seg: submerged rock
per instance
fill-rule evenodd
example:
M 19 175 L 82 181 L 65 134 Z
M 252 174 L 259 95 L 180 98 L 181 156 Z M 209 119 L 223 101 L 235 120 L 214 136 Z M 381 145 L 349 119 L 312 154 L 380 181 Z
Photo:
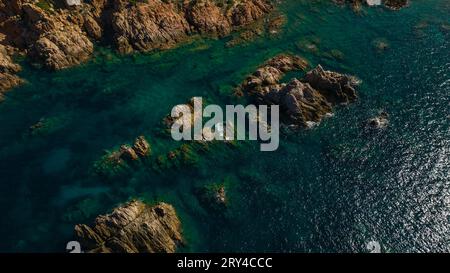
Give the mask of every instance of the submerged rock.
M 218 212 L 222 211 L 226 208 L 228 201 L 226 193 L 225 185 L 221 184 L 217 184 L 213 183 L 215 184 L 210 184 L 202 187 L 196 190 L 199 200 L 205 208 Z
M 98 216 L 92 226 L 81 224 L 75 226 L 75 233 L 84 251 L 88 252 L 101 253 L 172 253 L 176 251 L 177 246 L 181 245 L 183 241 L 181 230 L 181 224 L 173 206 L 165 203 L 160 203 L 154 206 L 147 205 L 140 201 L 132 201 L 115 209 L 110 214 Z

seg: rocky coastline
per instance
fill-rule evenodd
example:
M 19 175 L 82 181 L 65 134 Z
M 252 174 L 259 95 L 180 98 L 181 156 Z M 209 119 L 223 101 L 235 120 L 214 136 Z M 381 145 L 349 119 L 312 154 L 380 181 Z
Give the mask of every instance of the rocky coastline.
M 58 70 L 78 65 L 89 60 L 94 50 L 94 43 L 112 45 L 120 53 L 125 54 L 170 48 L 196 34 L 201 34 L 222 37 L 229 34 L 235 29 L 258 20 L 273 10 L 273 5 L 267 0 L 241 0 L 223 5 L 222 1 L 208 0 L 184 1 L 141 0 L 137 1 L 121 0 L 60 1 L 46 0 L 0 0 L 0 75 L 1 79 L 0 92 L 1 94 L 23 82 L 15 75 L 21 68 L 10 59 L 16 53 L 28 56 L 33 62 L 51 70 Z

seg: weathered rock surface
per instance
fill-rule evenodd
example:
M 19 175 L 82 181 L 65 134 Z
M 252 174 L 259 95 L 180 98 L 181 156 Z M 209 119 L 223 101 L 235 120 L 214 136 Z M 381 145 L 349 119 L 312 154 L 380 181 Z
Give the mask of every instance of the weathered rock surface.
M 20 66 L 14 63 L 8 53 L 6 47 L 0 44 L 0 101 L 4 100 L 3 99 L 3 93 L 16 86 L 22 83 L 22 80 L 14 74 L 20 71 Z
M 189 7 L 186 12 L 187 18 L 190 24 L 197 30 L 201 33 L 211 33 L 223 36 L 231 32 L 232 26 L 229 20 L 218 6 L 214 3 L 210 1 L 194 1 Z
M 144 1 L 114 0 L 93 0 L 87 1 L 69 0 L 59 2 L 52 0 L 38 1 L 28 0 L 0 0 L 0 44 L 10 46 L 21 52 L 30 56 L 37 62 L 52 70 L 58 70 L 81 64 L 89 59 L 93 52 L 94 47 L 92 41 L 101 41 L 114 44 L 120 53 L 130 53 L 136 51 L 146 51 L 169 48 L 186 39 L 191 35 L 197 33 L 221 36 L 229 34 L 233 29 L 250 23 L 259 19 L 271 11 L 273 7 L 268 0 L 237 0 L 226 4 L 213 0 L 182 1 L 168 0 L 148 0 Z M 6 90 L 20 83 L 18 77 L 14 76 L 15 71 L 6 73 L 2 71 L 0 88 Z
M 293 127 L 310 127 L 312 123 L 317 123 L 324 117 L 331 114 L 333 105 L 352 102 L 357 98 L 355 87 L 359 82 L 353 77 L 325 70 L 319 65 L 314 69 L 308 72 L 303 79 L 293 79 L 286 84 L 280 82 L 286 72 L 297 70 L 305 70 L 307 66 L 307 62 L 296 56 L 288 55 L 283 54 L 272 58 L 244 81 L 239 88 L 243 94 L 246 94 L 258 104 L 279 105 L 280 109 L 281 118 L 284 123 Z
M 319 64 L 316 68 L 308 72 L 305 76 L 304 81 L 308 83 L 315 89 L 319 90 L 321 94 L 325 96 L 328 101 L 334 104 L 344 103 L 348 103 L 354 101 L 357 97 L 355 88 L 358 84 L 358 80 L 354 77 L 349 76 L 334 72 L 330 71 L 325 71 Z
M 177 12 L 174 4 L 170 3 L 165 3 L 159 0 L 150 0 L 146 3 L 139 3 L 136 5 L 128 5 L 121 0 L 115 0 L 116 10 L 112 16 L 112 27 L 114 31 L 114 37 L 117 47 L 121 53 L 129 53 L 135 50 L 140 51 L 149 51 L 153 49 L 162 49 L 170 47 L 186 38 L 190 31 L 189 25 L 181 12 Z
M 24 18 L 29 26 L 27 35 L 32 41 L 29 45 L 31 54 L 48 68 L 58 70 L 77 65 L 88 60 L 93 51 L 93 44 L 88 38 L 78 25 L 74 24 L 67 20 L 66 14 L 60 13 L 50 14 L 38 7 L 30 4 L 25 4 L 22 8 L 25 14 Z
M 112 153 L 118 160 L 122 159 L 128 162 L 135 161 L 141 158 L 142 159 L 150 155 L 151 149 L 150 145 L 147 141 L 144 136 L 140 136 L 133 142 L 135 143 L 131 146 L 125 144 L 121 145 L 120 149 L 116 152 Z
M 183 243 L 181 228 L 181 224 L 173 206 L 165 203 L 160 203 L 155 206 L 149 206 L 140 201 L 132 201 L 117 208 L 110 214 L 98 216 L 92 226 L 81 224 L 75 226 L 75 233 L 84 251 L 88 252 L 101 253 L 172 253 L 176 251 L 177 247 Z

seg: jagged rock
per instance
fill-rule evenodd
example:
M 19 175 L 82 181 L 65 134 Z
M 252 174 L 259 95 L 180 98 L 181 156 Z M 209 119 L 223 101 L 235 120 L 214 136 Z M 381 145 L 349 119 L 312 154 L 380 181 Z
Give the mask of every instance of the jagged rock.
M 366 128 L 371 129 L 383 129 L 387 127 L 389 123 L 389 115 L 388 113 L 383 111 L 377 116 L 368 120 L 366 123 Z
M 354 101 L 357 97 L 355 88 L 358 83 L 354 77 L 348 76 L 334 72 L 324 70 L 320 65 L 307 73 L 303 79 L 292 79 L 288 84 L 280 83 L 286 72 L 297 70 L 305 70 L 307 66 L 307 62 L 299 57 L 290 55 L 282 54 L 271 59 L 245 80 L 239 88 L 252 98 L 257 104 L 279 105 L 281 118 L 282 122 L 290 126 L 308 128 L 313 124 L 320 122 L 323 118 L 332 114 L 332 106 L 341 103 L 348 103 Z
M 31 33 L 29 33 L 31 40 L 35 39 L 35 42 L 31 43 L 32 55 L 43 63 L 48 68 L 58 70 L 77 65 L 88 60 L 93 51 L 93 44 L 81 30 L 79 26 L 68 21 L 63 14 L 59 14 L 49 15 L 43 10 L 31 4 L 26 4 L 22 6 L 26 15 L 27 21 L 30 26 Z
M 264 0 L 243 0 L 245 1 L 240 1 L 230 10 L 232 25 L 237 26 L 241 26 L 246 25 L 260 18 L 265 14 L 269 13 L 273 8 L 273 7 L 268 1 Z
M 183 243 L 181 231 L 181 224 L 176 214 L 175 210 L 171 205 L 164 203 L 160 203 L 155 206 L 149 206 L 140 201 L 132 201 L 117 208 L 110 214 L 98 216 L 92 226 L 81 224 L 75 226 L 75 233 L 80 243 L 83 250 L 87 252 L 104 253 L 124 252 L 129 253 L 171 253 L 175 252 L 177 247 Z
M 74 0 L 67 0 L 63 1 L 71 8 L 58 7 L 40 8 L 34 0 L 0 0 L 0 40 L 4 40 L 2 43 L 11 45 L 29 53 L 35 60 L 52 69 L 57 70 L 80 64 L 88 60 L 93 51 L 93 45 L 90 39 L 114 43 L 118 51 L 122 53 L 131 53 L 135 51 L 146 51 L 169 48 L 184 40 L 193 33 L 211 33 L 220 36 L 228 34 L 233 28 L 253 22 L 272 10 L 271 4 L 265 0 L 241 0 L 223 5 L 216 1 L 210 0 L 181 2 L 177 1 L 155 0 L 138 1 L 120 0 L 92 0 L 88 1 Z
M 23 81 L 17 76 L 14 74 L 20 71 L 21 67 L 13 62 L 8 53 L 6 47 L 0 44 L 0 101 L 4 100 L 3 99 L 3 93 L 14 87 L 20 85 Z
M 129 147 L 131 146 L 125 144 L 120 147 L 119 151 L 116 152 L 119 158 L 124 160 L 128 162 L 130 162 L 138 160 L 139 158 L 143 158 L 147 157 L 150 153 L 151 148 L 149 143 L 147 141 L 144 136 L 139 136 L 135 141 L 132 147 Z
M 314 89 L 318 89 L 326 98 L 330 102 L 334 104 L 343 103 L 348 103 L 354 101 L 357 97 L 355 88 L 358 84 L 357 78 L 330 71 L 325 71 L 320 64 L 317 67 L 306 74 L 304 78 L 304 81 L 309 83 Z
M 170 47 L 185 39 L 190 32 L 190 27 L 188 23 L 181 12 L 177 12 L 173 3 L 165 3 L 159 0 L 148 0 L 148 2 L 142 3 L 140 2 L 135 5 L 125 5 L 119 0 L 113 2 L 118 7 L 112 16 L 112 25 L 114 32 L 116 44 L 121 53 L 129 53 L 131 49 L 141 51 L 149 51 L 155 49 L 162 49 Z
M 212 33 L 220 36 L 228 35 L 231 31 L 232 26 L 220 8 L 214 3 L 210 1 L 195 1 L 187 8 L 187 18 L 189 22 L 195 29 L 201 33 Z
M 139 136 L 135 141 L 133 147 L 133 149 L 137 155 L 141 157 L 145 157 L 149 155 L 151 151 L 151 149 L 150 145 L 147 141 L 144 136 Z
M 134 161 L 140 159 L 134 150 L 134 149 L 127 145 L 122 145 L 120 148 L 120 157 L 126 161 Z
M 277 84 L 285 74 L 290 71 L 297 70 L 304 70 L 308 65 L 307 61 L 297 56 L 290 55 L 286 54 L 281 54 L 271 59 L 264 65 L 256 70 L 252 75 L 248 77 L 240 87 L 244 92 L 254 93 L 264 91 L 266 92 L 270 90 L 269 86 Z
M 97 21 L 95 20 L 93 16 L 88 15 L 84 17 L 83 26 L 84 29 L 89 36 L 90 37 L 96 40 L 100 40 L 102 37 L 103 31 L 101 27 Z

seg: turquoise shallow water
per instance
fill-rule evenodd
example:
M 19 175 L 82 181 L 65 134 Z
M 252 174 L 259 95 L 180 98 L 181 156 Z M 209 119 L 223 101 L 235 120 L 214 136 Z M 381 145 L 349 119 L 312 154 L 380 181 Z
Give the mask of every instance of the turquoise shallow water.
M 0 105 L 0 203 L 3 212 L 0 228 L 0 251 L 64 251 L 66 242 L 72 239 L 73 226 L 77 223 L 90 223 L 96 215 L 106 213 L 116 205 L 135 197 L 152 202 L 163 200 L 174 205 L 181 218 L 187 245 L 180 251 L 349 252 L 365 252 L 368 241 L 378 241 L 383 251 L 396 252 L 450 251 L 450 110 L 450 65 L 449 2 L 445 0 L 416 1 L 408 8 L 395 12 L 379 8 L 366 9 L 360 14 L 324 1 L 304 1 L 284 0 L 279 9 L 289 19 L 280 34 L 261 38 L 249 44 L 232 48 L 224 47 L 227 40 L 199 40 L 172 50 L 154 54 L 119 57 L 104 48 L 99 48 L 93 61 L 80 67 L 55 73 L 50 73 L 27 66 L 22 75 L 29 83 L 7 94 L 9 99 Z M 178 145 L 160 133 L 158 124 L 174 105 L 186 102 L 191 96 L 200 96 L 219 105 L 237 101 L 231 96 L 232 89 L 260 64 L 272 56 L 287 51 L 302 55 L 314 65 L 320 63 L 326 68 L 355 75 L 363 81 L 358 102 L 348 107 L 339 107 L 334 117 L 327 119 L 314 129 L 282 136 L 279 151 L 261 154 L 256 143 L 241 143 L 236 147 L 217 145 L 207 152 L 199 154 L 193 165 L 156 171 L 149 162 L 125 170 L 118 176 L 106 178 L 96 175 L 92 166 L 104 153 L 143 134 L 150 140 L 154 154 L 165 153 Z M 196 188 L 213 183 L 226 184 L 229 203 L 227 209 L 219 213 L 207 209 L 197 198 Z M 390 112 L 390 124 L 387 130 L 369 134 L 362 129 L 362 123 L 382 110 Z M 28 128 L 42 119 L 47 126 L 32 135 Z M 374 47 L 377 41 L 388 42 L 389 48 L 381 52 Z M 316 44 L 317 52 L 311 52 L 304 45 Z

